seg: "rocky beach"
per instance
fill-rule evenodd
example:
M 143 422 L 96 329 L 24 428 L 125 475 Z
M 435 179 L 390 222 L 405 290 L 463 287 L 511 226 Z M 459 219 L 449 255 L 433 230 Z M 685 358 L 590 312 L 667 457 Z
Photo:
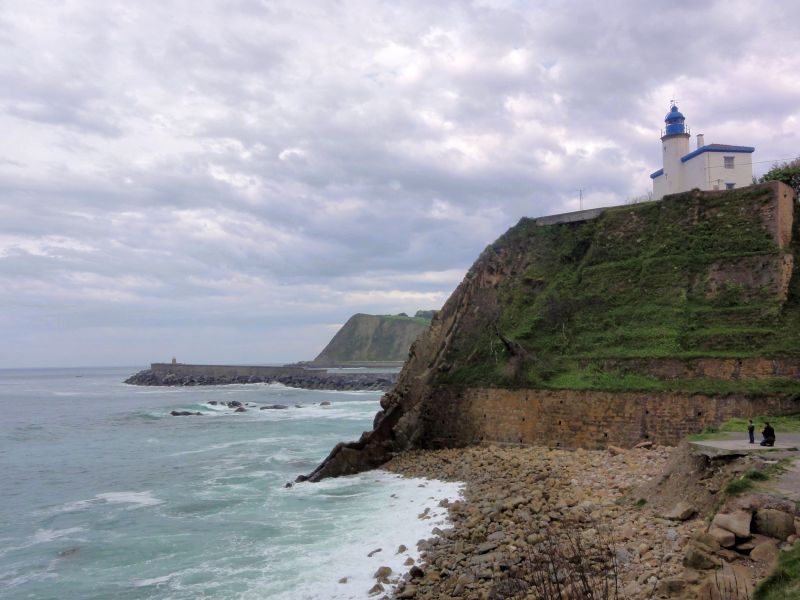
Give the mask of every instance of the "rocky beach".
M 430 451 L 413 450 L 394 457 L 384 468 L 403 475 L 466 482 L 464 499 L 447 504 L 452 528 L 434 531 L 437 537 L 417 542 L 421 552 L 420 563 L 397 581 L 394 597 L 432 600 L 526 598 L 749 598 L 756 582 L 768 573 L 780 548 L 796 540 L 792 506 L 781 507 L 792 531 L 754 533 L 760 518 L 776 516 L 757 498 L 734 498 L 721 507 L 709 529 L 709 508 L 693 487 L 716 493 L 724 480 L 756 464 L 749 457 L 720 463 L 701 459 L 705 472 L 690 474 L 703 479 L 688 485 L 674 474 L 692 460 L 685 446 L 677 448 L 656 447 L 627 450 L 613 447 L 606 451 L 566 450 L 537 447 L 517 448 L 490 446 Z M 745 517 L 744 531 L 729 532 L 736 517 Z M 378 584 L 393 583 L 391 575 L 376 572 Z M 594 596 L 580 595 L 587 585 L 592 586 Z M 682 500 L 684 491 L 686 499 L 699 499 L 694 505 Z M 377 598 L 383 584 L 373 590 Z M 608 586 L 608 595 L 597 592 Z M 557 587 L 564 596 L 554 595 Z

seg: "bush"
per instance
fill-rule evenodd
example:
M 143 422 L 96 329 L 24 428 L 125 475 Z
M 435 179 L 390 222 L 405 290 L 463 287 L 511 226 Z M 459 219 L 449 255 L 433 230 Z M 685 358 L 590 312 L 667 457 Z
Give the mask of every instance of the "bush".
M 775 181 L 780 181 L 788 185 L 794 189 L 797 194 L 800 194 L 800 157 L 790 161 L 786 161 L 782 163 L 775 163 L 770 171 L 760 178 L 760 182 Z

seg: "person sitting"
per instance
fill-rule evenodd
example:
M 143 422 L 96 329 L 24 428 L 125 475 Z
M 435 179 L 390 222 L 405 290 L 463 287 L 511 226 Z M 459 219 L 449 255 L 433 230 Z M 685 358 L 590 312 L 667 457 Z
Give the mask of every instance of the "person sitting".
M 766 421 L 762 434 L 763 439 L 760 444 L 762 446 L 774 446 L 776 438 L 774 428 Z

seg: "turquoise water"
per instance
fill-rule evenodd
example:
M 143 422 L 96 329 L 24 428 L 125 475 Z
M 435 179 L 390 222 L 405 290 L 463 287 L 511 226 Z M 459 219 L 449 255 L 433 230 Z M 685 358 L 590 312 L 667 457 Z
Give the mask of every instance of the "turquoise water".
M 273 598 L 283 599 L 366 598 L 375 568 L 386 563 L 398 572 L 409 553 L 395 554 L 400 543 L 411 548 L 436 525 L 444 525 L 443 509 L 435 508 L 441 498 L 458 496 L 457 484 L 405 479 L 381 471 L 287 488 L 283 484 L 315 468 L 337 441 L 355 439 L 370 427 L 381 394 L 300 390 L 265 384 L 182 388 L 141 388 L 120 383 L 136 369 L 74 369 L 66 370 L 0 370 L 0 598 L 106 599 Z M 209 400 L 235 400 L 252 405 L 245 414 L 207 404 Z M 169 410 L 201 411 L 203 416 L 171 417 Z M 288 404 L 289 410 L 258 410 L 257 404 Z M 434 519 L 423 521 L 416 516 L 427 507 L 434 507 Z M 369 559 L 366 554 L 379 547 L 383 550 Z

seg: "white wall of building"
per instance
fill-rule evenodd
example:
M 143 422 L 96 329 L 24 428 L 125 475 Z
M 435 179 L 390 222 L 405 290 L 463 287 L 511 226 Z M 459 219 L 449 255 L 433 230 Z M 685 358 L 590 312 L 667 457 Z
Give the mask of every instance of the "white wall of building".
M 752 154 L 746 153 L 707 152 L 707 172 L 708 180 L 710 184 L 708 188 L 700 188 L 703 189 L 715 189 L 715 185 L 720 189 L 726 189 L 726 184 L 733 184 L 735 188 L 745 187 L 752 184 Z M 725 168 L 724 157 L 733 157 L 734 164 L 734 168 Z
M 666 179 L 663 174 L 653 179 L 653 199 L 658 200 L 668 193 L 666 186 Z
M 684 191 L 696 188 L 706 191 L 712 189 L 708 176 L 709 172 L 708 167 L 709 152 L 704 152 L 683 163 L 686 187 Z
M 689 134 L 679 134 L 662 139 L 663 166 L 664 174 L 657 179 L 664 179 L 663 186 L 664 190 L 664 194 L 671 194 L 680 192 L 685 190 L 682 164 L 680 158 L 689 153 Z

